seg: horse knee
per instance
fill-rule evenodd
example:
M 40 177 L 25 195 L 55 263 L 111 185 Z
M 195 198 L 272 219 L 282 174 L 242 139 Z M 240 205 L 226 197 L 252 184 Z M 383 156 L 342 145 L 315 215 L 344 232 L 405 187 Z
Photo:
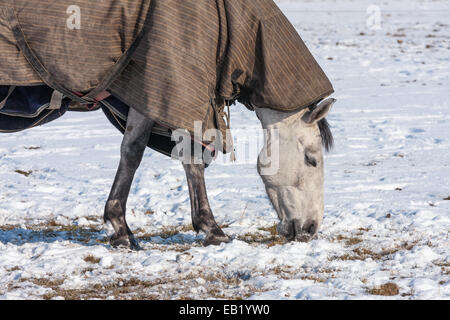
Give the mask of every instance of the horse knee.
M 140 141 L 134 141 L 136 142 L 129 143 L 121 147 L 121 161 L 130 169 L 135 170 L 139 167 L 146 144 Z

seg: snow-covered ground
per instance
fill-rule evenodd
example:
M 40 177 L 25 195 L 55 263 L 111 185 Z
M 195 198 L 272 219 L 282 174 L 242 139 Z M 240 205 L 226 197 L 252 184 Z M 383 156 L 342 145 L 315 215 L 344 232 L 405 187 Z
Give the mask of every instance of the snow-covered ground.
M 278 219 L 268 200 L 255 168 L 255 159 L 248 162 L 239 147 L 257 134 L 259 123 L 255 115 L 240 105 L 232 108 L 232 125 L 241 161 L 235 164 L 220 159 L 207 170 L 207 182 L 211 204 L 217 219 L 234 241 L 218 247 L 201 247 L 202 235 L 196 235 L 190 227 L 190 206 L 184 172 L 180 164 L 148 150 L 133 185 L 128 204 L 128 220 L 144 251 L 113 250 L 105 240 L 112 230 L 102 222 L 103 208 L 118 164 L 121 135 L 107 121 L 101 112 L 83 114 L 71 113 L 46 126 L 16 134 L 0 135 L 0 299 L 84 298 L 149 299 L 211 298 L 288 299 L 450 299 L 450 293 L 450 100 L 450 1 L 324 1 L 277 1 L 335 85 L 337 102 L 329 117 L 336 143 L 334 150 L 326 156 L 325 217 L 318 239 L 308 243 L 284 243 L 270 233 Z M 380 29 L 374 29 L 376 10 L 380 9 Z

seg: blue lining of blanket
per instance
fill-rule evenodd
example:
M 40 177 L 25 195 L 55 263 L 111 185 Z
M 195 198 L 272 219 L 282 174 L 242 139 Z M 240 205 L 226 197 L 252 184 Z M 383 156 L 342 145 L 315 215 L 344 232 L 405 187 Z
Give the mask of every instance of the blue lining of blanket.
M 39 86 L 24 86 L 16 87 L 7 100 L 5 106 L 0 111 L 0 132 L 16 132 L 47 123 L 60 117 L 68 110 L 70 99 L 64 99 L 61 108 L 57 110 L 48 110 L 47 108 L 51 99 L 53 89 L 45 85 Z M 4 100 L 8 93 L 10 86 L 0 86 L 0 101 Z

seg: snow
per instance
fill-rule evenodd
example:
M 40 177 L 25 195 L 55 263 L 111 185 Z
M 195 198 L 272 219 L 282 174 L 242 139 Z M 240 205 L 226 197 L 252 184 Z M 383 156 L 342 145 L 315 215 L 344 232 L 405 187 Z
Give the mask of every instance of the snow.
M 261 136 L 256 115 L 239 105 L 232 108 L 232 127 L 236 140 L 238 163 L 230 163 L 227 157 L 221 157 L 207 170 L 206 179 L 211 204 L 217 220 L 234 241 L 215 247 L 202 247 L 203 236 L 195 234 L 190 228 L 190 203 L 183 169 L 179 163 L 147 150 L 130 193 L 127 218 L 144 250 L 137 252 L 111 248 L 105 240 L 113 230 L 102 222 L 103 208 L 118 164 L 121 136 L 101 112 L 71 113 L 50 124 L 21 133 L 2 135 L 0 156 L 0 299 L 87 298 L 116 299 L 242 298 L 255 299 L 450 299 L 450 200 L 443 200 L 450 196 L 450 79 L 449 2 L 443 1 L 321 1 L 291 1 L 277 1 L 300 34 L 333 83 L 338 101 L 329 116 L 336 143 L 334 150 L 325 156 L 325 217 L 318 239 L 308 243 L 285 243 L 273 238 L 268 230 L 278 221 L 256 171 L 256 146 L 250 143 Z M 366 25 L 369 5 L 380 7 L 381 29 L 373 30 Z M 392 296 L 375 295 L 372 290 L 387 283 L 397 284 L 400 294 Z M 15 171 L 31 172 L 26 176 Z

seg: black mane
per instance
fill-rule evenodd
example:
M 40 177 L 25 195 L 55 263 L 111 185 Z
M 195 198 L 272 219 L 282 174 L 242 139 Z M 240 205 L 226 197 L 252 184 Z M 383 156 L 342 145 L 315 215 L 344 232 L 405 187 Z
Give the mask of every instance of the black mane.
M 326 151 L 328 152 L 333 148 L 334 144 L 334 139 L 328 121 L 324 118 L 318 122 L 318 127 L 319 125 L 320 132 L 322 139 L 322 143 Z
M 322 143 L 326 151 L 328 152 L 333 148 L 334 144 L 334 139 L 328 122 L 325 117 L 318 122 L 318 124 L 322 140 Z M 316 108 L 317 108 L 319 102 L 316 103 L 308 107 L 309 110 L 312 111 Z

